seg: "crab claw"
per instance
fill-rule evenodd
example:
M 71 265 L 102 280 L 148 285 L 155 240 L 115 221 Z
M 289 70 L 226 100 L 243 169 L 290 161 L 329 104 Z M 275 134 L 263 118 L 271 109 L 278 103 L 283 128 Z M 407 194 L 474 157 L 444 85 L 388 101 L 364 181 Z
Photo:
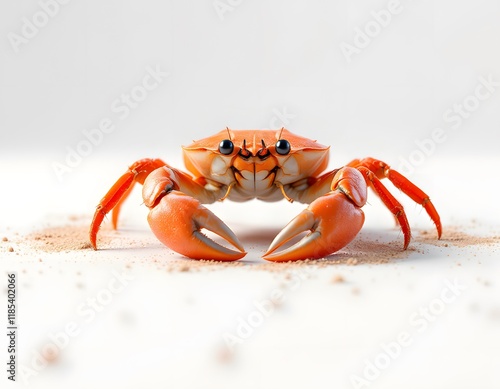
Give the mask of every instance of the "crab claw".
M 288 224 L 276 237 L 263 257 L 266 260 L 278 262 L 291 261 L 306 259 L 317 259 L 331 254 L 351 242 L 360 230 L 364 221 L 364 212 L 341 191 L 333 191 L 315 200 L 303 211 L 293 219 Z M 280 247 L 298 235 L 308 230 L 310 232 L 293 245 L 279 252 L 274 252 Z
M 196 199 L 179 191 L 172 190 L 168 192 L 163 192 L 163 196 L 151 206 L 148 221 L 153 232 L 160 241 L 173 250 L 181 254 L 194 259 L 209 259 L 221 261 L 233 261 L 241 258 L 246 255 L 243 246 L 230 228 Z M 226 240 L 239 250 L 238 251 L 227 248 L 213 241 L 200 231 L 203 228 L 213 232 Z

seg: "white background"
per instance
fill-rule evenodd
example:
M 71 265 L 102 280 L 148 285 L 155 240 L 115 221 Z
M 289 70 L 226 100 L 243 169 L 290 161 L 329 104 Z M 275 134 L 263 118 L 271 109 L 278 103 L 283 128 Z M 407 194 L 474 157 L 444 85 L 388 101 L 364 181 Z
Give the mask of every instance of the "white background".
M 477 220 L 485 232 L 498 231 L 498 147 L 500 124 L 500 4 L 495 1 L 401 1 L 387 26 L 379 28 L 363 49 L 347 58 L 340 47 L 354 44 L 359 30 L 365 30 L 391 2 L 309 1 L 72 1 L 57 8 L 45 21 L 40 1 L 2 2 L 0 8 L 0 164 L 2 172 L 0 218 L 4 235 L 38 229 L 50 219 L 55 224 L 70 214 L 91 215 L 93 207 L 118 175 L 137 158 L 159 157 L 181 168 L 180 147 L 227 127 L 241 129 L 282 127 L 332 146 L 332 168 L 357 157 L 374 156 L 404 170 L 402 161 L 413 161 L 408 175 L 432 195 L 446 226 Z M 190 274 L 170 275 L 166 281 L 150 267 L 135 269 L 136 283 L 88 331 L 74 342 L 62 369 L 41 376 L 36 383 L 106 387 L 138 387 L 141 382 L 192 388 L 223 387 L 350 387 L 349 374 L 362 372 L 364 358 L 376 356 L 381 342 L 394 340 L 414 311 L 438 296 L 446 279 L 457 277 L 469 285 L 467 295 L 440 317 L 440 321 L 372 383 L 373 387 L 485 388 L 498 388 L 499 322 L 491 312 L 498 310 L 498 253 L 461 249 L 445 254 L 425 251 L 436 263 L 430 263 L 413 252 L 410 262 L 376 267 L 338 268 L 352 282 L 341 292 L 324 291 L 334 270 L 320 270 L 306 286 L 291 294 L 285 313 L 275 314 L 256 335 L 243 345 L 235 364 L 223 368 L 209 364 L 211 346 L 221 340 L 221 332 L 236 329 L 236 317 L 252 312 L 252 299 L 266 297 L 282 280 L 273 274 L 240 270 L 208 272 L 205 278 Z M 128 255 L 141 256 L 141 252 L 121 250 L 122 262 L 90 263 L 76 253 L 49 257 L 40 265 L 27 248 L 22 263 L 2 252 L 2 268 L 9 272 L 28 265 L 48 275 L 43 280 L 28 272 L 24 295 L 24 361 L 29 361 L 29 351 L 68 322 L 80 300 L 106 285 L 111 269 L 122 270 Z M 112 110 L 114 102 L 140 84 L 150 68 L 158 67 L 168 74 L 125 119 Z M 244 215 L 243 229 L 260 228 L 274 209 L 267 204 L 252 203 L 244 205 L 216 205 L 218 214 L 237 224 Z M 445 114 L 467 100 L 471 105 L 481 79 L 493 80 L 493 90 L 459 122 L 447 121 Z M 86 141 L 84 130 L 91 131 L 106 117 L 116 126 L 70 166 L 67 159 Z M 373 198 L 374 209 L 367 209 L 368 226 L 394 234 L 390 217 Z M 135 206 L 128 204 L 128 232 L 146 235 L 145 210 Z M 88 290 L 74 292 L 65 285 L 73 279 L 58 276 L 76 271 L 85 273 Z M 405 199 L 412 226 L 430 228 L 427 216 Z M 150 320 L 136 320 L 136 326 L 117 329 L 113 317 L 124 312 L 139 318 L 149 314 Z M 43 26 L 30 38 L 18 45 L 11 43 L 35 17 Z M 484 256 L 482 269 L 476 259 L 456 271 L 456 263 L 476 256 Z M 357 299 L 349 292 L 352 285 L 363 290 L 371 282 L 368 292 Z M 428 145 L 435 128 L 442 129 L 442 142 Z M 34 296 L 42 295 L 51 315 L 45 316 Z M 198 301 L 193 311 L 187 313 L 184 298 Z M 290 219 L 299 208 L 293 206 L 276 227 Z M 249 261 L 260 261 L 258 250 L 249 253 Z M 478 287 L 485 276 L 491 288 Z M 61 290 L 67 291 L 65 304 L 61 305 Z M 425 156 L 418 144 L 428 144 Z M 207 295 L 219 303 L 205 301 Z
M 132 155 L 168 154 L 184 144 L 224 128 L 269 128 L 276 110 L 294 114 L 287 123 L 273 122 L 332 145 L 334 151 L 357 156 L 376 154 L 390 160 L 407 155 L 414 147 L 415 139 L 428 137 L 434 127 L 451 127 L 443 119 L 444 112 L 473 92 L 480 76 L 499 79 L 500 53 L 497 48 L 500 34 L 498 2 L 490 1 L 403 1 L 387 26 L 358 54 L 353 54 L 349 64 L 340 47 L 343 42 L 353 45 L 357 27 L 363 30 L 374 18 L 371 13 L 387 9 L 387 1 L 370 1 L 357 5 L 350 2 L 296 1 L 244 2 L 219 16 L 211 1 L 107 1 L 72 1 L 60 7 L 59 12 L 26 43 L 17 45 L 17 55 L 8 37 L 9 33 L 22 34 L 23 16 L 31 20 L 41 8 L 35 1 L 3 2 L 0 22 L 4 38 L 1 42 L 1 152 L 37 152 L 63 163 L 68 147 L 75 147 L 82 138 L 82 130 L 94 128 L 102 118 L 111 116 L 118 128 L 95 149 L 95 154 L 107 156 L 112 152 L 121 153 L 125 149 Z M 498 100 L 497 96 L 485 102 L 457 131 L 449 131 L 448 141 L 434 155 L 495 153 L 496 147 L 491 141 L 500 123 L 496 110 Z M 141 82 L 147 66 L 156 65 L 170 74 L 127 119 L 120 121 L 110 108 L 113 101 Z

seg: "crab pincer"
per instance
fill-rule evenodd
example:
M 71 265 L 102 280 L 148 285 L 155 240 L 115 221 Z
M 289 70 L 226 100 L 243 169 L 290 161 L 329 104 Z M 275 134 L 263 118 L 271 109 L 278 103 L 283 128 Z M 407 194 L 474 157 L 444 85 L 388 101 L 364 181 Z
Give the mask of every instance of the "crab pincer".
M 287 224 L 283 230 L 274 239 L 263 258 L 270 261 L 279 262 L 301 260 L 309 258 L 315 259 L 330 255 L 345 246 L 352 241 L 361 229 L 364 222 L 364 214 L 361 208 L 366 202 L 367 192 L 365 180 L 358 170 L 350 167 L 345 167 L 337 172 L 332 182 L 332 191 L 316 199 L 304 210 Z M 275 251 L 297 236 L 306 231 L 310 232 L 293 245 L 278 252 Z
M 152 231 L 161 242 L 173 250 L 181 254 L 194 259 L 209 259 L 221 261 L 233 261 L 242 258 L 246 253 L 241 243 L 228 226 L 196 199 L 178 190 L 177 186 L 171 178 L 171 170 L 167 168 L 161 168 L 150 174 L 143 184 L 143 197 L 145 204 L 150 210 L 148 217 L 148 221 Z M 219 244 L 208 237 L 201 230 L 202 228 L 212 231 L 232 244 L 237 250 L 230 249 Z

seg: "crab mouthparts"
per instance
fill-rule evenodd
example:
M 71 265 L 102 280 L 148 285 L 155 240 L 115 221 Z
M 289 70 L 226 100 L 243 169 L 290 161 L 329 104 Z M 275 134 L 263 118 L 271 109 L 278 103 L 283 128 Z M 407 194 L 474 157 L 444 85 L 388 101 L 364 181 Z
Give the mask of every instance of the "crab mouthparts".
M 247 149 L 246 140 L 244 138 L 242 146 L 238 154 L 240 156 L 245 159 L 247 159 L 251 157 L 256 156 L 260 159 L 263 160 L 269 157 L 270 156 L 270 152 L 265 143 L 263 139 L 261 139 L 261 145 L 262 147 L 253 154 L 250 150 Z

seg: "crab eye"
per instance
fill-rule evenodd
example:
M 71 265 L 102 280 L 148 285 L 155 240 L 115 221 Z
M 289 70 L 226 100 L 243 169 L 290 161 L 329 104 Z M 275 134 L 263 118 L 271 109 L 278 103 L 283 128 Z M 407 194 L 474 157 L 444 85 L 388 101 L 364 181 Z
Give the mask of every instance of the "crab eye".
M 279 140 L 278 140 L 275 146 L 277 153 L 281 155 L 286 155 L 291 151 L 291 147 L 290 143 L 286 140 L 285 139 L 281 139 Z
M 219 145 L 219 152 L 225 155 L 228 155 L 232 153 L 234 149 L 234 146 L 232 141 L 228 139 L 224 139 L 226 140 L 221 141 Z

